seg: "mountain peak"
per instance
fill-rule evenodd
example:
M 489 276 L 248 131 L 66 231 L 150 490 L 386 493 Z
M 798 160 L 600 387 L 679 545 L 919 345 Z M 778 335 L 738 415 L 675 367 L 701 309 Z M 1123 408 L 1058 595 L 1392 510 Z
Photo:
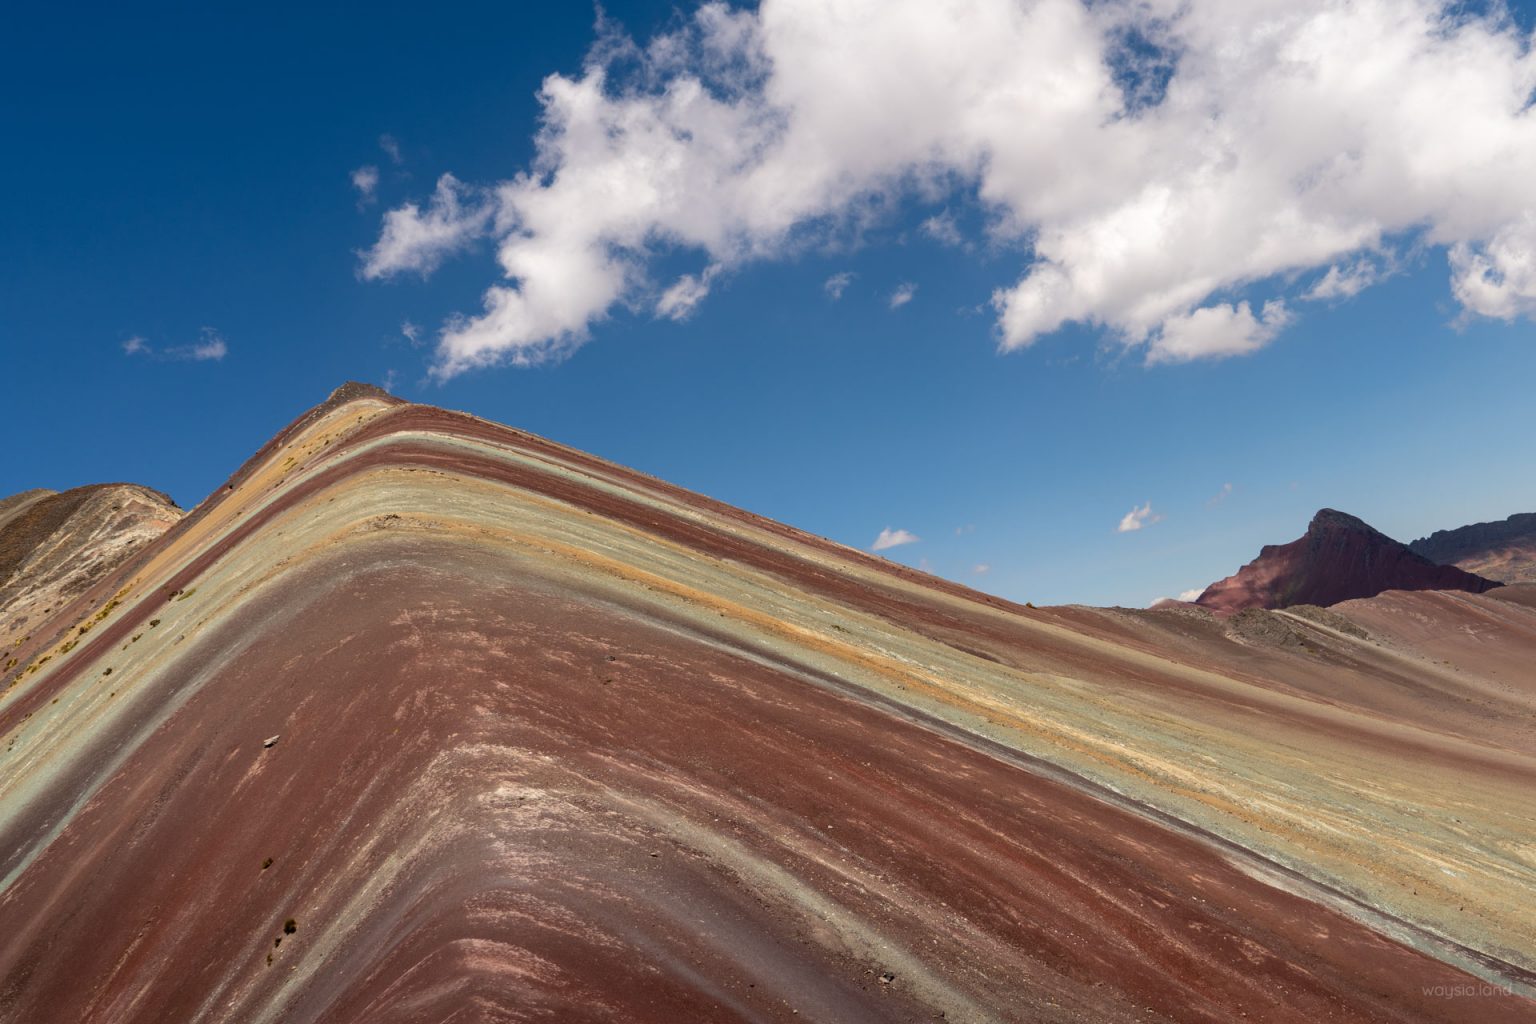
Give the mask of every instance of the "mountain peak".
M 1308 531 L 1310 533 L 1326 530 L 1347 530 L 1379 534 L 1373 527 L 1357 517 L 1332 508 L 1323 508 L 1316 513 L 1309 524 Z
M 1287 544 L 1266 546 L 1258 557 L 1231 576 L 1208 587 L 1195 602 L 1224 614 L 1251 608 L 1281 608 L 1299 604 L 1327 606 L 1351 599 L 1370 597 L 1387 590 L 1459 590 L 1479 593 L 1502 585 L 1451 566 L 1437 565 L 1356 517 L 1327 507 L 1316 512 L 1304 536 Z

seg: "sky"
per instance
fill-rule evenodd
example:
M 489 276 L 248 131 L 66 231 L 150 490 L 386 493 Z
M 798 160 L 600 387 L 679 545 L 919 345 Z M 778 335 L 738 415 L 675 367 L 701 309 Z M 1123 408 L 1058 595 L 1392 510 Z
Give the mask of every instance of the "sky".
M 1318 507 L 1342 508 L 1400 539 L 1536 509 L 1536 109 L 1533 4 L 1180 0 L 769 0 L 759 6 L 685 3 L 382 5 L 148 5 L 16 12 L 1 43 L 4 229 L 0 234 L 0 375 L 8 405 L 0 493 L 121 480 L 159 487 L 190 508 L 283 425 L 349 378 L 530 430 L 813 532 L 1019 601 L 1141 605 L 1197 589 L 1301 531 Z

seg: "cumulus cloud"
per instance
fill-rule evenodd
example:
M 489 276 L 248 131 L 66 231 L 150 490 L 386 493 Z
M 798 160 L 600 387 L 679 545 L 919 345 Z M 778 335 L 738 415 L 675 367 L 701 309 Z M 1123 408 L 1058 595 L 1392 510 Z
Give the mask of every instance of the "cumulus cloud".
M 839 300 L 852 282 L 856 275 L 851 272 L 843 271 L 830 276 L 824 283 L 823 288 L 827 295 L 834 301 Z
M 917 284 L 906 282 L 897 286 L 893 291 L 888 300 L 890 309 L 894 310 L 902 307 L 911 302 L 917 292 Z
M 1262 0 L 1237 5 L 1226 0 L 765 0 L 753 11 L 707 2 L 679 26 L 642 44 L 604 33 L 578 74 L 550 74 L 539 93 L 544 115 L 533 164 L 471 198 L 449 177 L 427 203 L 389 211 L 364 276 L 430 269 L 478 233 L 494 235 L 501 278 L 486 291 L 482 312 L 450 320 L 439 339 L 434 372 L 441 378 L 491 363 L 536 361 L 569 350 L 615 307 L 655 287 L 646 271 L 655 256 L 681 253 L 727 269 L 796 252 L 908 197 L 938 202 L 951 193 L 978 198 L 993 240 L 1020 253 L 1016 279 L 998 282 L 992 297 L 1002 349 L 1018 349 L 1075 322 L 1158 363 L 1242 355 L 1269 343 L 1289 322 L 1288 304 L 1306 296 L 1340 298 L 1371 285 L 1358 259 L 1400 242 L 1447 254 L 1453 295 L 1467 314 L 1510 319 L 1536 310 L 1536 119 L 1527 107 L 1536 82 L 1533 40 L 1497 3 L 1476 12 L 1453 0 Z
M 367 279 L 378 279 L 409 271 L 425 275 L 431 273 L 448 256 L 485 233 L 494 209 L 477 190 L 464 185 L 449 173 L 439 179 L 425 210 L 412 202 L 385 214 L 382 232 L 375 246 L 364 255 L 362 274 Z
M 1183 602 L 1195 602 L 1203 592 L 1205 588 L 1201 587 L 1188 590 L 1181 592 L 1176 599 Z
M 1163 517 L 1159 514 L 1153 513 L 1149 502 L 1138 507 L 1133 505 L 1132 510 L 1125 515 L 1117 526 L 1117 532 L 1123 533 L 1136 531 L 1142 529 L 1144 525 L 1150 525 L 1161 521 Z
M 1255 317 L 1247 301 L 1232 305 L 1227 303 L 1199 308 L 1187 314 L 1171 315 L 1163 321 L 1160 333 L 1153 340 L 1147 357 L 1149 362 L 1185 362 L 1197 359 L 1245 354 L 1255 351 L 1271 341 L 1291 320 L 1291 314 L 1281 300 L 1271 300 L 1265 304 L 1259 316 Z
M 167 347 L 157 347 L 141 336 L 130 337 L 122 345 L 124 353 L 130 356 L 139 356 L 160 361 L 193 361 L 198 362 L 219 361 L 227 356 L 229 349 L 226 341 L 218 331 L 209 327 L 203 327 L 200 332 L 198 340 L 189 344 Z
M 880 551 L 895 547 L 918 542 L 921 538 L 903 529 L 893 529 L 887 527 L 882 529 L 872 544 L 870 550 L 875 551 Z
M 359 203 L 365 205 L 374 201 L 380 175 L 378 168 L 372 165 L 365 165 L 352 171 L 350 176 L 352 184 L 359 194 Z
M 1459 242 L 1450 249 L 1450 260 L 1453 271 L 1453 293 L 1467 312 L 1508 321 L 1520 316 L 1536 317 L 1536 212 L 1527 212 L 1521 220 L 1502 227 L 1485 243 Z

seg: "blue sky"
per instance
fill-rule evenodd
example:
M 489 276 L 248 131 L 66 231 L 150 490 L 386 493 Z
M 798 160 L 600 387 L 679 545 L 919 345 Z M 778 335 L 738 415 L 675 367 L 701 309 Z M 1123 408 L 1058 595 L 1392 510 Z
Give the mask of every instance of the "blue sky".
M 1455 156 L 1479 140 L 1401 131 L 1449 166 L 1401 185 L 1404 201 L 1383 206 L 1344 171 L 1338 193 L 1297 201 L 1382 226 L 1371 242 L 1245 264 L 1269 234 L 1232 238 L 1206 292 L 1164 302 L 1147 320 L 1143 292 L 1089 293 L 1100 268 L 1078 243 L 1110 222 L 1095 198 L 1043 212 L 1022 199 L 1085 182 L 1106 196 L 1142 182 L 1108 178 L 1122 142 L 1084 135 L 1023 186 L 1000 178 L 1008 162 L 1035 169 L 1039 153 L 867 161 L 868 142 L 829 154 L 843 162 L 799 212 L 739 210 L 774 189 L 731 181 L 702 143 L 682 155 L 688 202 L 643 223 L 625 257 L 623 294 L 579 308 L 575 331 L 477 334 L 474 367 L 446 367 L 441 330 L 476 322 L 486 287 L 508 284 L 495 259 L 525 240 L 489 225 L 500 209 L 493 188 L 533 165 L 546 75 L 580 83 L 594 42 L 636 45 L 605 64 L 615 96 L 650 103 L 690 76 L 745 102 L 776 94 L 741 53 L 726 73 L 702 70 L 711 38 L 690 5 L 607 4 L 601 29 L 588 6 L 483 4 L 427 15 L 403 5 L 318 13 L 310 4 L 217 12 L 203 5 L 19 15 L 3 43 L 6 229 L 0 239 L 0 350 L 9 414 L 0 492 L 122 479 L 162 488 L 190 507 L 284 423 L 347 378 L 390 384 L 397 394 L 517 425 L 851 545 L 868 548 L 886 527 L 920 537 L 883 554 L 1021 601 L 1143 604 L 1223 577 L 1267 543 L 1295 538 L 1318 506 L 1344 508 L 1399 538 L 1536 508 L 1529 438 L 1536 434 L 1536 334 L 1518 278 L 1527 149 L 1497 139 L 1488 162 Z M 397 267 L 369 278 L 391 210 L 429 215 L 447 172 L 481 221 L 454 220 L 451 253 L 407 247 Z M 626 237 L 621 213 L 556 206 L 554 224 L 591 217 L 576 241 L 552 227 L 550 246 Z M 1495 266 L 1493 292 L 1458 291 L 1448 243 Z M 1047 309 L 1028 276 L 1046 264 L 1061 268 L 1081 301 Z M 708 282 L 708 293 L 679 321 L 657 312 L 681 275 Z M 1307 299 L 1331 267 L 1354 271 L 1375 281 L 1352 296 Z M 1518 38 L 1532 26 L 1530 7 L 1519 7 L 1488 39 Z M 1248 167 L 1280 130 L 1266 113 L 1267 137 L 1233 142 Z M 1225 24 L 1187 27 L 1185 67 L 1197 67 L 1199 31 L 1245 32 Z M 1189 232 L 1146 243 L 1175 262 L 1188 247 Z M 1147 146 L 1188 135 L 1168 112 Z M 1267 211 L 1236 207 L 1223 224 L 1264 224 Z M 1116 530 L 1129 511 L 1151 505 L 1140 530 Z M 567 168 L 598 160 L 559 142 Z M 1503 134 L 1519 143 L 1532 132 L 1524 113 Z M 680 40 L 681 56 L 656 57 L 656 38 Z M 352 176 L 371 166 L 378 183 L 364 196 Z M 1056 113 L 1019 115 L 1025 137 Z M 764 10 L 764 26 L 795 13 L 787 2 Z M 1360 123 L 1396 124 L 1390 102 Z M 531 199 L 570 202 L 541 184 Z M 925 111 L 900 111 L 920 135 Z M 1195 329 L 1221 316 L 1222 337 Z M 849 274 L 839 299 L 825 285 Z M 955 118 L 935 100 L 934 123 Z M 1221 358 L 1231 343 L 1256 350 Z

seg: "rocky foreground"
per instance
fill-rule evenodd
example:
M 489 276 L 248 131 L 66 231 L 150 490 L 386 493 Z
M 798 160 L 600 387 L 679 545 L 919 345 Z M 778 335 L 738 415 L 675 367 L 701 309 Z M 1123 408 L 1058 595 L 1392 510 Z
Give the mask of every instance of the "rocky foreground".
M 1536 588 L 1396 594 L 1314 609 L 1218 616 L 1189 606 L 1150 611 L 1022 607 L 892 565 L 508 428 L 349 386 L 284 430 L 207 501 L 73 595 L 0 613 L 8 665 L 0 683 L 0 1020 L 21 1022 L 764 1021 L 1531 1021 L 1536 1012 Z

